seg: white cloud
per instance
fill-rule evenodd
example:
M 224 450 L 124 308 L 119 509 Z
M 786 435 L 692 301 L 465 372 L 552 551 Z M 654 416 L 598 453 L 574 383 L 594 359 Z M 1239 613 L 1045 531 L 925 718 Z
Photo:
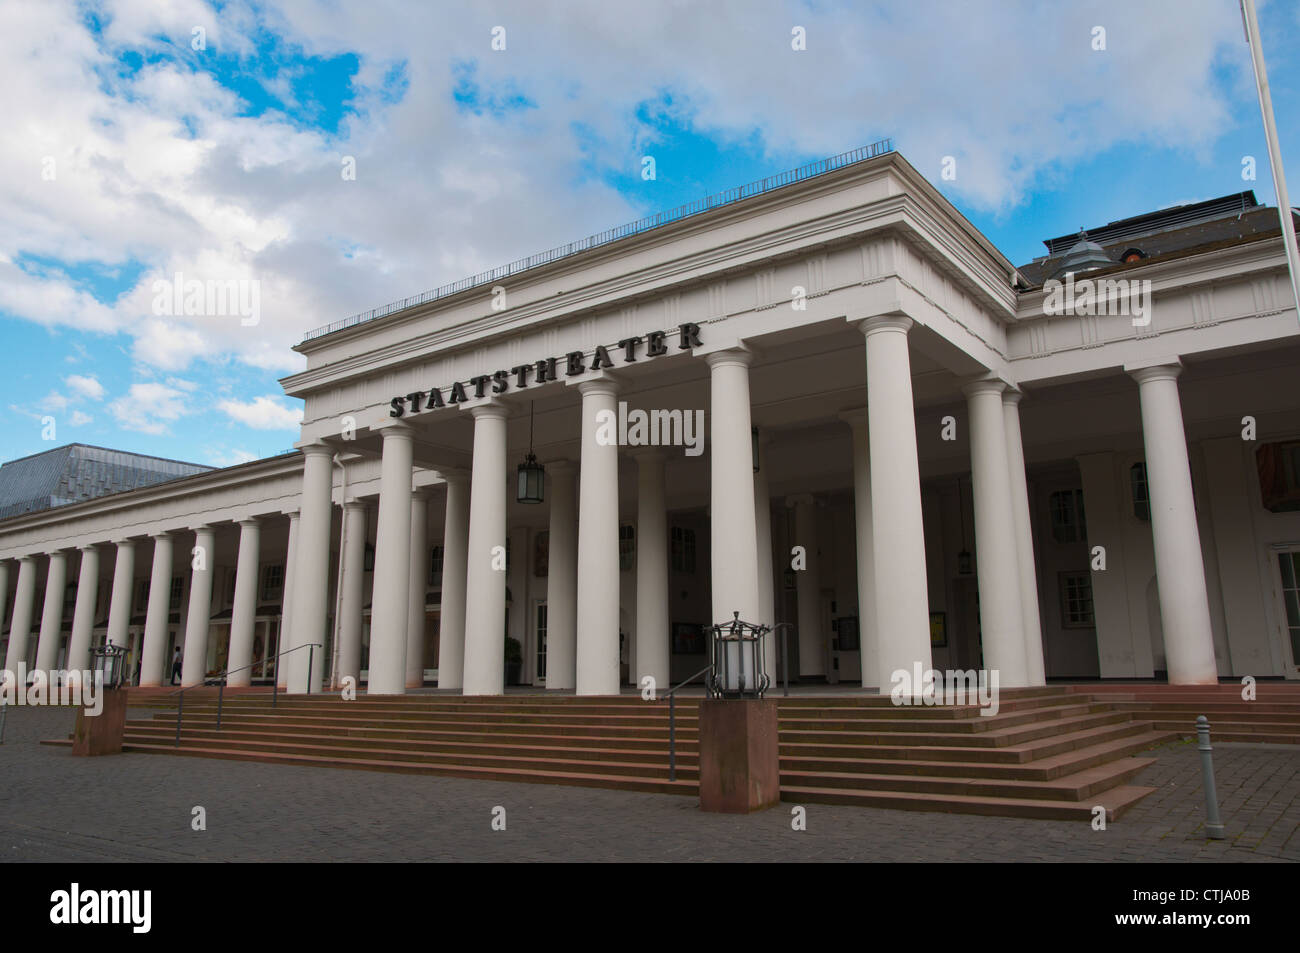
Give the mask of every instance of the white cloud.
M 108 409 L 123 429 L 156 435 L 167 433 L 169 424 L 194 411 L 186 391 L 157 382 L 141 382 L 132 384 L 127 395 L 114 400 L 108 405 Z
M 222 467 L 232 466 L 253 461 L 259 459 L 257 455 L 248 451 L 236 448 L 229 450 L 209 450 L 207 454 L 207 462 L 211 465 Z
M 1013 208 L 1037 182 L 1124 141 L 1202 154 L 1231 123 L 1247 62 L 1236 6 L 1219 0 L 1107 1 L 1071 7 L 1016 0 L 996 4 L 932 3 L 914 15 L 900 7 L 743 0 L 664 4 L 630 22 L 623 3 L 573 0 L 560 16 L 546 4 L 501 2 L 487 20 L 477 8 L 387 0 L 345 5 L 327 0 L 282 0 L 267 10 L 234 0 L 216 12 L 200 0 L 104 0 L 102 37 L 93 36 L 77 0 L 8 5 L 0 38 L 0 83 L 6 102 L 0 152 L 0 310 L 40 323 L 128 334 L 134 360 L 165 372 L 181 372 L 199 357 L 229 356 L 258 370 L 295 371 L 304 363 L 289 347 L 308 329 L 635 218 L 658 204 L 651 189 L 639 207 L 608 184 L 608 176 L 637 176 L 641 151 L 655 149 L 657 132 L 636 115 L 643 103 L 725 143 L 752 143 L 776 169 L 892 134 L 902 154 L 937 185 L 941 157 L 955 156 L 959 175 L 943 189 L 977 209 Z M 273 109 L 255 116 L 204 67 L 204 56 L 247 53 L 266 30 L 312 55 L 356 54 L 361 67 L 353 83 L 356 110 L 336 133 L 301 127 Z M 253 327 L 232 319 L 154 314 L 152 282 L 179 272 L 198 279 L 259 281 L 262 319 Z M 63 275 L 32 275 L 12 263 L 21 255 L 146 267 L 136 286 L 110 306 L 99 302 Z M 472 80 L 488 96 L 521 92 L 536 106 L 502 118 L 459 110 L 451 97 L 459 65 L 476 62 Z M 176 62 L 148 55 L 138 73 L 124 73 L 119 55 L 127 49 L 180 52 Z M 407 88 L 396 102 L 379 87 L 383 78 L 400 65 Z M 508 25 L 508 52 L 490 52 L 490 26 Z M 1109 23 L 1108 51 L 1091 50 L 1091 29 Z M 807 28 L 808 51 L 789 48 L 793 24 Z M 207 51 L 190 50 L 192 27 L 206 28 Z M 342 155 L 356 157 L 356 181 L 339 176 Z M 40 176 L 46 156 L 55 160 L 55 180 Z
M 93 417 L 79 410 L 75 410 L 67 424 L 71 426 L 83 426 L 93 422 Z
M 236 421 L 250 428 L 262 430 L 288 430 L 295 431 L 299 428 L 302 418 L 302 409 L 298 407 L 287 407 L 274 396 L 258 396 L 251 401 L 245 402 L 231 399 L 220 401 L 217 405 L 220 410 Z
M 95 400 L 103 398 L 106 392 L 102 384 L 92 375 L 71 375 L 63 379 L 66 385 L 80 395 Z

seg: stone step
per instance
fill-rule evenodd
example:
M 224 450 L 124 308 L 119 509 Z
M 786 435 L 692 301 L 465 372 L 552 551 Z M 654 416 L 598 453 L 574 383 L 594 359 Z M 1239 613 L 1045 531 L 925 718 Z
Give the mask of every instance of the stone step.
M 636 753 L 609 750 L 605 759 L 590 757 L 594 749 L 587 749 L 569 757 L 548 752 L 497 754 L 472 754 L 464 752 L 443 752 L 416 746 L 385 743 L 354 746 L 340 745 L 334 738 L 249 740 L 196 735 L 182 740 L 181 748 L 234 751 L 271 756 L 285 754 L 309 756 L 342 763 L 354 760 L 412 763 L 436 765 L 450 769 L 462 767 L 468 770 L 503 768 L 588 773 L 653 780 L 667 779 L 669 772 L 667 752 L 652 760 L 636 759 Z M 698 780 L 698 758 L 692 763 L 678 758 L 678 778 Z M 165 743 L 155 739 L 143 740 L 128 737 L 123 750 L 133 750 L 137 744 L 152 746 Z
M 605 734 L 567 732 L 547 735 L 502 732 L 487 734 L 473 730 L 434 730 L 419 728 L 380 728 L 357 726 L 342 729 L 332 726 L 326 728 L 311 722 L 289 725 L 277 722 L 248 722 L 233 724 L 224 718 L 219 733 L 244 732 L 263 737 L 294 737 L 302 735 L 324 735 L 335 738 L 404 739 L 435 743 L 475 742 L 491 745 L 516 745 L 527 748 L 542 744 L 587 747 L 608 747 L 617 740 L 617 746 L 629 750 L 667 750 L 668 732 L 638 736 L 612 736 Z M 127 733 L 160 738 L 175 738 L 175 725 L 164 721 L 128 721 Z M 217 731 L 214 719 L 186 720 L 182 728 L 182 740 L 194 731 Z M 691 732 L 677 736 L 678 751 L 693 750 L 697 747 L 697 733 Z
M 1070 820 L 1091 822 L 1094 816 L 1093 807 L 1103 807 L 1108 821 L 1112 821 L 1156 788 L 1125 785 L 1109 789 L 1086 802 L 1070 802 L 1058 800 L 939 794 L 899 791 L 881 791 L 792 786 L 788 788 L 782 785 L 781 800 L 796 804 L 819 803 L 908 810 L 1018 817 L 1051 820 Z
M 339 759 L 328 755 L 256 752 L 235 748 L 157 745 L 134 742 L 124 746 L 124 751 L 144 753 L 202 757 L 307 766 L 342 768 L 529 783 L 543 783 L 698 796 L 698 780 L 681 780 L 673 781 L 579 771 L 556 771 L 503 767 L 479 768 L 376 758 Z
M 906 776 L 890 774 L 815 772 L 781 769 L 781 787 L 883 791 L 901 791 L 966 796 L 1080 801 L 1126 783 L 1142 770 L 1154 763 L 1154 759 L 1125 758 L 1049 780 L 1007 779 L 961 776 Z
M 856 732 L 845 729 L 781 730 L 782 741 L 818 743 L 819 742 L 873 746 L 915 745 L 920 747 L 939 746 L 1003 747 L 1023 744 L 1030 741 L 1088 728 L 1131 723 L 1131 715 L 1121 712 L 1102 712 L 1004 728 L 996 728 L 983 732 L 954 732 L 882 730 L 866 732 Z
M 932 761 L 917 759 L 877 759 L 848 756 L 820 756 L 798 751 L 792 753 L 789 746 L 782 746 L 781 763 L 784 769 L 841 773 L 893 774 L 908 776 L 956 776 L 1032 780 L 1050 780 L 1146 751 L 1169 740 L 1171 735 L 1161 732 L 1147 732 L 1022 763 L 982 761 Z
M 646 745 L 638 741 L 635 748 L 621 743 L 611 748 L 608 738 L 588 738 L 589 744 L 576 743 L 571 736 L 558 736 L 540 740 L 528 738 L 515 742 L 488 743 L 471 734 L 460 736 L 463 740 L 428 738 L 419 733 L 377 735 L 368 733 L 355 735 L 321 734 L 308 730 L 298 733 L 230 729 L 223 727 L 220 731 L 212 728 L 186 729 L 182 735 L 182 744 L 220 742 L 227 747 L 235 747 L 245 743 L 334 745 L 341 749 L 380 748 L 447 754 L 540 756 L 586 760 L 606 760 L 622 758 L 649 761 L 660 759 L 666 766 L 668 759 L 667 741 Z M 175 744 L 175 732 L 146 725 L 127 728 L 126 740 L 150 744 Z M 678 763 L 698 764 L 698 746 L 693 743 L 677 745 Z

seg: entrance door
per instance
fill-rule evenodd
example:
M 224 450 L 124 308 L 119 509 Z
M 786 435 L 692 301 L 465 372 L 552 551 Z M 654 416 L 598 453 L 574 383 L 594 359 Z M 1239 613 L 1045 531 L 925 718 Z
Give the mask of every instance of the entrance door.
M 546 685 L 546 644 L 547 622 L 547 603 L 543 600 L 538 600 L 535 605 L 535 627 L 537 651 L 535 684 L 541 686 Z
M 1284 659 L 1286 649 L 1290 650 L 1288 677 L 1295 677 L 1300 669 L 1300 551 L 1278 553 L 1282 584 L 1281 593 L 1284 604 L 1284 631 L 1288 637 L 1284 642 Z

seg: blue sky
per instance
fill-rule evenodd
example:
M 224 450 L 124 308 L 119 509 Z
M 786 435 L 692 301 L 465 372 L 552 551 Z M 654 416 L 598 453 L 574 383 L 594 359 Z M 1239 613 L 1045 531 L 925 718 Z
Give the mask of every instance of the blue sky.
M 76 441 L 219 465 L 272 455 L 296 440 L 297 403 L 282 396 L 277 379 L 302 367 L 291 347 L 305 330 L 693 199 L 886 137 L 1011 259 L 1019 264 L 1043 253 L 1042 239 L 1161 207 L 1253 188 L 1262 202 L 1275 201 L 1248 54 L 1234 0 L 1063 5 L 1030 2 L 843 4 L 725 0 L 706 8 L 646 7 L 632 23 L 598 0 L 578 0 L 551 17 L 522 2 L 469 12 L 457 6 L 376 1 L 354 10 L 328 1 L 53 0 L 0 11 L 0 76 L 10 97 L 0 135 L 0 326 L 10 361 L 0 387 L 12 423 L 0 435 L 0 462 Z M 1283 153 L 1300 189 L 1299 7 L 1272 1 L 1259 11 Z M 205 317 L 160 311 L 155 282 L 187 278 L 258 287 L 258 311 Z M 955 181 L 939 175 L 945 154 L 958 160 Z M 1244 156 L 1256 157 L 1257 180 L 1242 181 Z M 643 155 L 655 158 L 655 180 L 640 176 Z M 804 28 L 807 50 L 791 49 L 793 28 Z M 492 49 L 495 27 L 504 27 L 506 49 Z M 1093 49 L 1096 26 L 1105 28 L 1105 49 Z

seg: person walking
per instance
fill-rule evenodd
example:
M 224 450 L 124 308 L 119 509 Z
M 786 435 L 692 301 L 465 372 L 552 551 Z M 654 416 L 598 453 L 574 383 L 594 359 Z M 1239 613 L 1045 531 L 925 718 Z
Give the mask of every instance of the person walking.
M 172 661 L 171 672 L 171 684 L 176 685 L 181 676 L 182 668 L 182 659 L 180 647 L 175 647 Z

